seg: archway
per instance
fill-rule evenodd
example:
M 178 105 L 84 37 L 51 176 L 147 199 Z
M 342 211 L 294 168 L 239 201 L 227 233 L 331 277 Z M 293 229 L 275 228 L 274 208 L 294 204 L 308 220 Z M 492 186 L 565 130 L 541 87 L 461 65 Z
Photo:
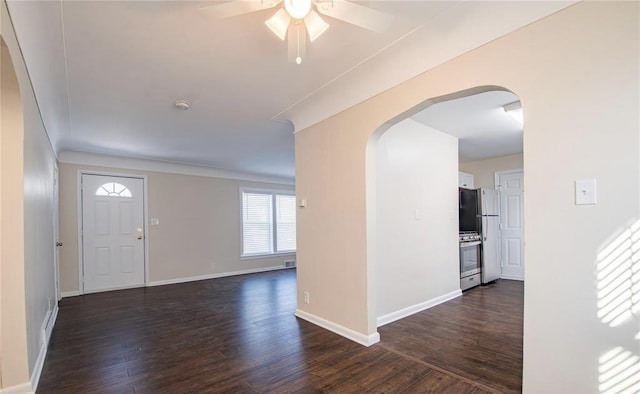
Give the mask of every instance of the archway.
M 0 257 L 0 283 L 2 306 L 0 313 L 1 330 L 0 351 L 3 357 L 1 387 L 8 388 L 22 384 L 29 380 L 29 373 L 27 357 L 25 280 L 24 247 L 23 189 L 24 189 L 22 168 L 24 128 L 23 103 L 17 76 L 9 49 L 4 36 L 0 36 L 1 81 L 0 86 L 1 93 L 0 162 L 0 188 L 2 192 L 2 205 L 0 209 L 0 218 L 2 241 L 2 253 Z
M 524 390 L 597 391 L 599 358 L 614 346 L 633 347 L 634 335 L 617 338 L 604 333 L 598 315 L 594 267 L 599 245 L 619 227 L 638 215 L 638 183 L 637 84 L 628 83 L 638 79 L 638 37 L 627 32 L 638 30 L 637 5 L 621 3 L 580 3 L 461 56 L 297 133 L 296 138 L 296 193 L 310 202 L 298 223 L 299 291 L 312 291 L 314 304 L 302 306 L 303 311 L 323 319 L 317 322 L 351 337 L 375 340 L 376 329 L 374 295 L 369 279 L 372 270 L 367 262 L 368 247 L 366 148 L 372 133 L 384 123 L 431 97 L 438 97 L 473 86 L 497 85 L 507 86 L 517 92 L 527 110 L 527 136 L 524 142 L 527 190 L 527 207 L 525 211 L 527 275 L 524 321 L 525 331 Z M 596 206 L 576 206 L 575 201 L 575 181 L 588 178 L 597 179 L 599 200 Z
M 501 369 L 508 372 L 492 381 L 487 379 L 488 387 L 520 389 L 522 369 L 511 364 L 521 365 L 523 287 L 521 282 L 506 282 L 487 277 L 488 287 L 469 289 L 464 302 L 474 302 L 472 297 L 485 297 L 487 305 L 503 302 L 504 293 L 511 296 L 509 313 L 483 323 L 487 330 L 472 331 L 450 322 L 447 331 L 421 329 L 432 323 L 429 313 L 418 313 L 462 295 L 458 235 L 458 187 L 459 139 L 465 156 L 470 156 L 464 145 L 471 137 L 457 129 L 466 124 L 459 120 L 467 116 L 473 122 L 479 118 L 488 125 L 469 126 L 470 130 L 484 135 L 475 136 L 475 145 L 481 147 L 480 141 L 487 140 L 494 143 L 499 134 L 487 133 L 487 129 L 498 129 L 505 124 L 520 131 L 520 162 L 518 167 L 522 169 L 522 126 L 506 113 L 502 106 L 520 100 L 507 89 L 487 85 L 428 100 L 389 122 L 372 134 L 367 144 L 367 263 L 370 275 L 369 286 L 373 300 L 370 309 L 375 315 L 376 327 L 389 325 L 380 331 L 382 342 L 400 353 L 429 358 L 430 363 L 446 369 L 448 363 L 460 363 L 458 373 L 474 381 L 482 381 L 482 376 L 470 364 L 466 354 L 455 349 L 459 343 L 453 335 L 472 341 L 475 334 L 480 341 L 503 330 L 500 321 L 513 330 L 504 344 L 506 356 L 491 361 L 498 366 L 506 359 L 511 360 Z M 482 250 L 499 253 L 499 236 L 485 231 L 490 226 L 482 220 L 484 228 L 479 231 L 484 235 L 491 235 L 490 240 L 475 247 L 484 261 L 481 268 L 488 272 L 490 267 L 500 265 L 498 253 L 493 259 Z M 459 319 L 465 306 L 458 301 L 459 308 L 437 309 L 451 315 L 452 321 Z M 446 354 L 431 351 L 440 340 Z M 490 150 L 485 153 L 479 152 L 477 157 L 490 156 L 502 150 Z M 494 187 L 493 179 L 490 185 L 478 185 L 489 194 Z M 411 333 L 405 341 L 400 332 Z M 482 310 L 474 318 L 482 318 Z M 476 277 L 479 285 L 481 273 Z

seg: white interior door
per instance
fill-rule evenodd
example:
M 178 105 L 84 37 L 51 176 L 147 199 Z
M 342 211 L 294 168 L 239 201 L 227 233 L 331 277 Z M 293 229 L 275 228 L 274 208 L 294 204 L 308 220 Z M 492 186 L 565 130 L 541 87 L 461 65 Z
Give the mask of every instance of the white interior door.
M 56 300 L 60 302 L 61 296 L 59 274 L 59 247 L 63 245 L 59 240 L 59 197 L 58 174 L 58 170 L 57 166 L 54 166 L 53 177 L 53 230 L 54 238 L 53 236 L 54 250 L 54 272 L 55 284 Z
M 85 293 L 124 288 L 144 286 L 145 282 L 144 257 L 144 179 L 136 178 L 92 175 L 82 174 L 82 210 L 83 280 Z
M 522 171 L 514 172 L 504 173 L 498 174 L 498 184 L 500 192 L 500 214 L 502 273 L 502 278 L 520 280 L 524 280 L 524 249 L 523 230 L 524 180 Z

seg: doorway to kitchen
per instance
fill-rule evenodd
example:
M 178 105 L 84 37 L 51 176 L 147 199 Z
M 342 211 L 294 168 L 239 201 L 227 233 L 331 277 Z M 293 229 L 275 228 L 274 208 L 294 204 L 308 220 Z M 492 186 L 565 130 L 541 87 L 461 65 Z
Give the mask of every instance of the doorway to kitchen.
M 368 182 L 367 203 L 369 228 L 376 228 L 368 234 L 371 247 L 368 251 L 374 274 L 376 318 L 382 345 L 404 356 L 423 360 L 434 366 L 471 381 L 487 391 L 519 391 L 522 380 L 522 349 L 524 282 L 501 279 L 500 242 L 497 219 L 500 215 L 498 194 L 494 182 L 496 172 L 523 168 L 522 140 L 523 126 L 507 110 L 520 100 L 514 93 L 494 87 L 485 87 L 434 99 L 391 122 L 373 135 L 367 150 Z M 475 280 L 484 284 L 461 289 L 460 212 L 460 186 L 476 196 L 471 226 L 478 244 Z M 486 368 L 487 363 L 505 373 L 488 376 Z M 488 194 L 495 196 L 495 210 L 488 210 Z M 483 268 L 492 274 L 490 278 L 482 275 Z M 487 343 L 500 336 L 500 343 Z M 460 177 L 460 170 L 468 176 Z

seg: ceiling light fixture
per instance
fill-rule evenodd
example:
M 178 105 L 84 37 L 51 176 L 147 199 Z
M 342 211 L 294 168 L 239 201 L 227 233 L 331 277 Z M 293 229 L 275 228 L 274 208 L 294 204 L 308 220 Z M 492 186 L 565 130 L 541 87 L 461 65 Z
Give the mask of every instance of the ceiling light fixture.
M 291 17 L 295 19 L 304 19 L 311 10 L 311 4 L 312 4 L 311 0 L 284 0 L 284 7 Z
M 387 30 L 393 21 L 393 17 L 380 11 L 345 0 L 235 0 L 202 7 L 213 16 L 220 18 L 229 18 L 257 11 L 273 8 L 278 10 L 264 23 L 280 40 L 287 41 L 288 47 L 289 60 L 301 65 L 307 41 L 312 42 L 319 38 L 329 27 L 328 23 L 323 19 L 321 15 L 376 32 L 383 32 Z
M 311 9 L 313 4 L 312 0 L 284 0 L 284 7 L 279 9 L 274 15 L 265 22 L 266 26 L 279 38 L 282 40 L 288 39 L 289 53 L 289 59 L 296 62 L 297 64 L 301 64 L 305 49 L 307 33 L 311 43 L 319 37 L 329 28 L 329 24 L 324 21 L 315 10 Z
M 522 125 L 523 125 L 523 112 L 520 100 L 503 106 L 503 110 L 512 117 L 516 120 Z

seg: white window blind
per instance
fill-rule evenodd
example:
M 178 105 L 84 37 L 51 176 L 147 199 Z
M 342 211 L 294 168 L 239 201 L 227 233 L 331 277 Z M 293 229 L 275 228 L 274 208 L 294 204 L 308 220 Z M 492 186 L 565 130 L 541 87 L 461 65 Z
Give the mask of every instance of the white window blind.
M 243 255 L 250 255 L 269 254 L 273 253 L 273 235 L 272 194 L 267 194 L 242 192 L 242 198 L 243 220 Z
M 273 190 L 241 189 L 242 208 L 242 257 L 249 257 L 278 254 L 295 253 L 296 249 L 296 199 L 295 195 Z
M 296 200 L 295 196 L 289 195 L 282 195 L 278 194 L 276 197 L 276 243 L 278 252 L 291 251 L 296 251 Z

